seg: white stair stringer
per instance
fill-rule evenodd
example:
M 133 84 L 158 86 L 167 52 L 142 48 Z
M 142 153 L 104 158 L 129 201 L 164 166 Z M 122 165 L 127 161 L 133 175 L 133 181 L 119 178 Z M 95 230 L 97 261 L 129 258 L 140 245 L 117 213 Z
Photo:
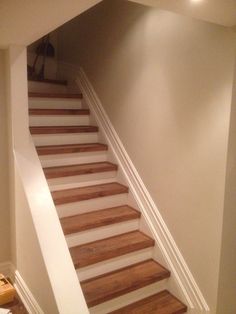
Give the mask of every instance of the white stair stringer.
M 139 219 L 134 219 L 132 220 L 126 221 L 101 227 L 75 233 L 68 235 L 66 235 L 66 240 L 69 248 L 76 246 L 95 241 L 93 239 L 100 240 L 125 233 L 137 230 L 139 229 Z

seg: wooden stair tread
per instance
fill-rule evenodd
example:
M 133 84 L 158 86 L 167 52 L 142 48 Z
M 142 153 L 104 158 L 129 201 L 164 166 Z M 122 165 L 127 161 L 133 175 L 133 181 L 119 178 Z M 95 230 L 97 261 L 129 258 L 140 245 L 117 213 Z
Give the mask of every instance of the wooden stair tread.
M 29 115 L 35 115 L 39 116 L 44 115 L 89 115 L 90 112 L 89 109 L 44 109 L 33 108 L 29 109 Z
M 49 79 L 41 79 L 33 78 L 29 78 L 28 81 L 43 83 L 47 83 L 59 85 L 63 85 L 65 86 L 67 85 L 67 81 L 65 80 Z
M 165 268 L 158 263 L 153 260 L 147 260 L 115 271 L 106 274 L 80 282 L 87 303 L 89 307 L 91 307 L 112 299 L 127 293 L 141 288 L 166 278 L 170 277 L 170 272 Z
M 86 144 L 74 144 L 58 145 L 38 146 L 36 148 L 38 155 L 45 155 L 60 154 L 79 153 L 88 152 L 107 151 L 109 147 L 105 144 L 97 143 L 88 143 Z
M 111 171 L 115 171 L 119 168 L 115 164 L 108 162 L 94 162 L 96 163 L 91 163 L 75 165 L 64 166 L 48 167 L 43 169 L 46 177 L 48 179 L 63 177 L 89 174 L 105 172 Z
M 67 94 L 69 93 L 54 93 L 36 92 L 29 92 L 28 95 L 29 97 L 34 98 L 34 97 L 39 98 L 48 98 L 67 99 L 81 99 L 83 98 L 81 93 Z
M 66 235 L 90 229 L 121 222 L 140 218 L 141 213 L 127 205 L 115 207 L 95 211 L 68 217 L 61 218 L 60 221 L 65 235 Z
M 51 192 L 55 205 L 66 204 L 64 203 L 69 203 L 86 200 L 113 195 L 121 194 L 124 193 L 128 193 L 128 187 L 125 186 L 121 184 L 114 182 L 113 183 L 109 183 L 90 186 L 75 188 L 63 190 L 55 191 Z
M 112 312 L 109 314 L 165 314 L 179 314 L 187 312 L 187 306 L 185 305 L 170 293 L 166 290 L 165 290 L 156 294 L 141 300 L 134 303 Z
M 108 238 L 88 243 L 74 247 L 70 248 L 70 251 L 75 268 L 79 268 L 83 267 L 112 258 L 133 252 L 139 250 L 150 247 L 154 246 L 154 240 L 148 236 L 139 231 L 130 232 Z
M 30 127 L 30 130 L 31 134 L 49 134 L 76 133 L 83 133 L 98 132 L 98 127 L 96 126 L 84 125 L 82 126 L 38 126 Z

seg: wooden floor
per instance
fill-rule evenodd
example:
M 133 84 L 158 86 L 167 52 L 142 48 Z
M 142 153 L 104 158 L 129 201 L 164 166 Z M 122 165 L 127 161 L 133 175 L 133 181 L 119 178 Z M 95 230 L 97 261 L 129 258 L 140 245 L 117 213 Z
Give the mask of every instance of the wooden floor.
M 25 308 L 18 295 L 17 295 L 14 300 L 14 301 L 5 305 L 1 305 L 0 308 L 2 308 L 11 310 L 11 313 L 14 314 L 28 314 L 28 312 Z

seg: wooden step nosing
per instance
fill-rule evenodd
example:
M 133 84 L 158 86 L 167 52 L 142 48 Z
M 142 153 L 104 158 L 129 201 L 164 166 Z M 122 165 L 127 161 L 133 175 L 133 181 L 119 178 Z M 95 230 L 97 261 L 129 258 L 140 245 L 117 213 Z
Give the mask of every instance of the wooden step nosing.
M 84 134 L 90 133 L 88 134 L 94 133 L 98 133 L 98 127 L 96 126 L 80 125 L 82 126 L 31 126 L 29 127 L 31 135 L 46 135 L 65 134 L 73 134 L 86 133 Z
M 71 216 L 65 218 L 61 218 L 60 220 L 62 224 L 63 231 L 65 235 L 70 235 L 88 230 L 89 230 L 102 227 L 120 223 L 127 221 L 135 220 L 140 218 L 142 214 L 138 211 L 134 209 L 132 209 L 133 213 L 128 214 L 114 218 L 110 218 L 102 221 L 91 223 L 82 227 L 82 226 L 78 228 L 78 227 L 71 228 L 71 230 L 66 230 L 63 226 L 62 219 L 66 220 L 68 218 L 72 219 L 74 217 L 81 217 L 82 220 L 84 216 L 85 218 L 87 214 L 87 213 Z M 90 217 L 91 216 L 95 213 L 99 213 L 99 210 L 97 210 L 89 213 Z M 118 207 L 114 207 L 114 209 L 116 208 Z M 112 210 L 112 208 L 109 209 Z
M 45 175 L 46 178 L 49 179 L 61 178 L 66 177 L 79 176 L 93 174 L 100 173 L 117 171 L 118 170 L 118 166 L 109 162 L 99 162 L 95 163 L 81 164 L 77 165 L 79 166 L 88 166 L 88 169 L 82 169 L 72 170 L 73 166 L 78 166 L 74 165 L 65 166 L 47 167 L 43 168 Z M 96 164 L 96 165 L 101 164 L 106 164 L 104 163 L 108 164 L 100 168 L 93 169 L 92 166 Z M 53 169 L 54 167 L 55 171 L 56 172 L 47 173 L 48 168 L 49 169 Z M 64 171 L 60 171 L 63 167 Z M 89 166 L 91 166 L 90 170 Z M 68 168 L 66 169 L 64 169 L 64 168 Z
M 82 201 L 99 198 L 109 196 L 115 195 L 124 194 L 128 193 L 129 189 L 129 188 L 121 184 L 118 185 L 116 189 L 114 189 L 111 191 L 107 190 L 99 191 L 91 191 L 90 193 L 86 193 L 78 195 L 78 194 L 58 197 L 54 195 L 59 191 L 54 191 L 53 190 L 52 195 L 55 205 L 60 205 L 68 203 L 72 203 Z M 71 190 L 85 189 L 86 187 L 78 188 L 77 188 L 62 190 L 58 190 L 65 192 Z M 117 182 L 112 182 L 110 183 L 106 183 L 102 184 L 103 188 L 105 185 L 106 187 Z M 98 185 L 94 185 L 87 187 L 90 188 L 95 188 L 101 186 L 101 184 L 96 184 Z
M 141 230 L 137 230 L 135 231 L 131 231 L 124 234 L 118 235 L 117 235 L 110 237 L 107 239 L 105 240 L 117 238 L 121 236 L 122 235 L 128 235 L 132 233 L 137 233 L 137 231 L 142 234 L 147 238 L 152 241 L 154 242 L 156 241 L 147 235 L 141 232 L 139 231 Z M 90 245 L 101 241 L 103 240 L 96 240 L 94 241 L 86 244 L 84 245 L 90 244 Z
M 101 152 L 108 151 L 108 145 L 100 143 L 90 143 L 92 144 L 87 147 L 79 147 L 79 146 L 84 144 L 74 144 L 74 146 L 69 144 L 70 145 L 64 144 L 66 145 L 56 145 L 36 146 L 36 148 L 38 155 L 42 156 L 51 155 L 65 154 L 82 153 L 97 152 Z M 46 152 L 42 152 L 45 148 Z
M 82 99 L 83 97 L 81 93 L 74 94 L 56 93 L 51 93 L 33 92 L 29 92 L 28 95 L 29 98 L 41 98 L 46 99 L 44 98 L 55 99 Z
M 31 108 L 33 109 L 29 109 L 29 114 L 30 116 L 39 117 L 49 117 L 53 116 L 58 117 L 69 116 L 73 117 L 80 116 L 89 116 L 90 114 L 90 113 L 89 109 L 43 109 Z

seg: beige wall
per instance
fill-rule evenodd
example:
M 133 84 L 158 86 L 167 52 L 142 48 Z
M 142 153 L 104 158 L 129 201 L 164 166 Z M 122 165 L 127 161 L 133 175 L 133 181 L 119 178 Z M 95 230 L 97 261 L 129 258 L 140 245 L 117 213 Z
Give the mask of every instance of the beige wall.
M 230 125 L 230 130 L 228 152 L 227 172 L 226 179 L 226 187 L 225 200 L 224 217 L 223 228 L 222 243 L 219 284 L 218 303 L 218 309 L 217 314 L 232 314 L 236 313 L 236 300 L 235 296 L 236 292 L 236 221 L 236 212 L 235 208 L 236 204 L 236 143 L 235 139 L 236 131 L 236 63 L 235 66 L 235 70 L 234 85 L 232 103 Z
M 128 153 L 157 205 L 175 240 L 212 310 L 215 314 L 218 283 L 222 222 L 224 201 L 224 189 L 231 94 L 232 89 L 234 45 L 232 39 L 232 33 L 225 28 L 195 20 L 172 13 L 146 7 L 129 2 L 116 0 L 112 1 L 107 0 L 60 28 L 59 56 L 61 60 L 82 66 L 91 81 Z
M 6 95 L 5 88 L 6 84 L 5 79 L 5 52 L 2 50 L 0 50 L 0 105 L 0 169 L 1 173 L 0 178 L 0 263 L 5 262 L 10 260 L 10 221 L 9 206 L 8 183 L 8 160 L 7 121 L 7 112 Z

